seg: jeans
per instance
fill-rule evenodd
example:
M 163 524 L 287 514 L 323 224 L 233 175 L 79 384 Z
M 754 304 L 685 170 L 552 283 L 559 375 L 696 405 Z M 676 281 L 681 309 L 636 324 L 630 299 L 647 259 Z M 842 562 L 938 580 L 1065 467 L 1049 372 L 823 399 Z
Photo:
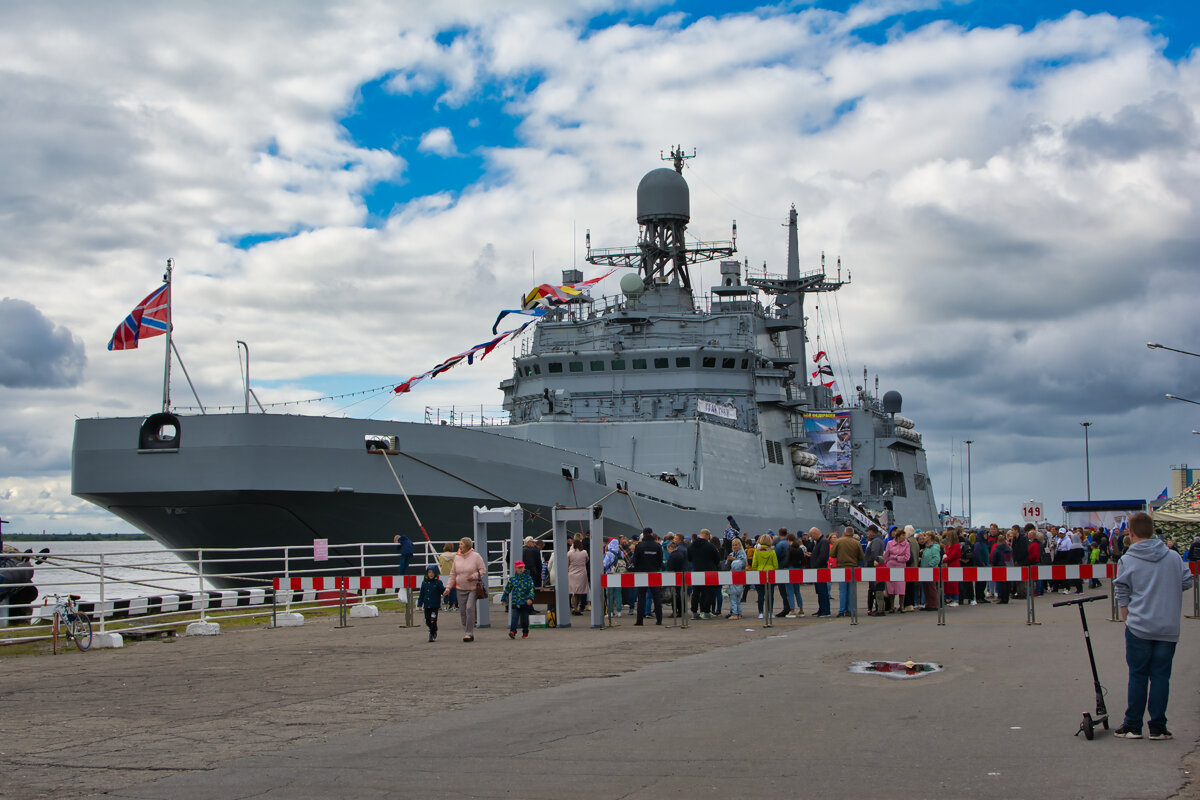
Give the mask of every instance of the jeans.
M 1142 727 L 1142 718 L 1148 707 L 1151 732 L 1165 730 L 1170 678 L 1176 642 L 1142 639 L 1126 628 L 1126 658 L 1129 669 L 1128 704 L 1124 717 L 1124 724 L 1129 728 L 1140 731 Z
M 658 623 L 662 622 L 662 600 L 660 587 L 639 587 L 637 590 L 637 607 L 636 622 L 640 624 L 648 613 L 648 607 L 652 599 L 654 614 Z
M 531 605 L 526 604 L 518 606 L 513 605 L 510 610 L 509 632 L 516 632 L 519 623 L 521 629 L 524 634 L 528 634 L 529 630 L 529 625 Z
M 800 592 L 802 584 L 798 583 L 793 583 L 784 585 L 788 588 L 790 597 L 790 607 L 792 611 L 799 612 L 802 610 L 802 600 Z
M 605 612 L 614 615 L 620 611 L 622 606 L 621 599 L 621 588 L 605 588 L 606 607 Z
M 427 607 L 423 609 L 427 628 L 432 636 L 436 638 L 438 631 L 438 617 L 439 609 Z
M 818 616 L 830 616 L 830 585 L 827 583 L 817 583 L 815 586 L 818 604 Z
M 851 611 L 851 586 L 849 582 L 839 582 L 838 586 L 839 590 L 839 614 L 844 614 L 849 615 Z
M 729 604 L 730 614 L 736 616 L 741 616 L 742 594 L 742 586 L 729 586 Z

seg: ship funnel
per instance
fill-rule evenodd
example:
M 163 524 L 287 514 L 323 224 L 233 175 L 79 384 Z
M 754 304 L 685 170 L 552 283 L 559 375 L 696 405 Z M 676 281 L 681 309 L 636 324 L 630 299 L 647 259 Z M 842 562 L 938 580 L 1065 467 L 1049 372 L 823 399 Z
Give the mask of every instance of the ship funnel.
M 898 391 L 890 390 L 883 395 L 882 402 L 882 406 L 885 413 L 895 414 L 900 412 L 902 408 L 902 396 Z

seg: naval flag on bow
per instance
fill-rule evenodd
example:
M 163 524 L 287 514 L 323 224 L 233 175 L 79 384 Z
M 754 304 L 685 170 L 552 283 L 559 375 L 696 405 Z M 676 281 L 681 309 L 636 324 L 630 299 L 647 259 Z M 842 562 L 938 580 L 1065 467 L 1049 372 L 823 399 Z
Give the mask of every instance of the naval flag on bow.
M 165 283 L 138 304 L 116 329 L 107 347 L 108 350 L 136 349 L 140 339 L 165 334 L 168 326 L 170 299 L 170 283 Z

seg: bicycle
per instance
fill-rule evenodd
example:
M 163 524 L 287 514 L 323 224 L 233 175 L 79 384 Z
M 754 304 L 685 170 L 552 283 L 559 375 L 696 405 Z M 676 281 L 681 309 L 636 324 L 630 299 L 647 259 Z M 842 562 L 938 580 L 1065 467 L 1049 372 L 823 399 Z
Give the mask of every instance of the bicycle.
M 53 615 L 53 627 L 52 631 L 53 651 L 57 655 L 57 649 L 60 627 L 68 640 L 73 640 L 80 651 L 88 650 L 92 642 L 92 626 L 89 618 L 80 611 L 76 602 L 81 597 L 77 595 L 69 595 L 65 597 L 55 594 L 55 605 Z

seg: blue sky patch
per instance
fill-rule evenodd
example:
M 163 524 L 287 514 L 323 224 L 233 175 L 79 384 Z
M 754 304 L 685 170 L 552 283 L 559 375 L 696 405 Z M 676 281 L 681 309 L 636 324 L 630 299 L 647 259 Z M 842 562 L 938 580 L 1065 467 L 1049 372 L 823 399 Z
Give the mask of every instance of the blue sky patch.
M 485 84 L 471 100 L 456 108 L 437 101 L 449 88 L 443 83 L 427 91 L 408 94 L 395 94 L 385 89 L 390 75 L 363 85 L 360 91 L 360 101 L 350 114 L 340 121 L 354 143 L 362 147 L 387 150 L 405 158 L 406 168 L 395 180 L 376 183 L 363 195 L 370 217 L 368 226 L 377 226 L 393 213 L 394 209 L 413 199 L 442 192 L 459 193 L 482 178 L 485 170 L 483 149 L 516 146 L 518 118 L 505 110 L 509 95 L 502 86 L 494 83 Z M 446 128 L 452 134 L 456 155 L 420 151 L 422 136 L 436 128 Z M 520 91 L 529 91 L 537 86 L 537 78 L 529 77 Z

